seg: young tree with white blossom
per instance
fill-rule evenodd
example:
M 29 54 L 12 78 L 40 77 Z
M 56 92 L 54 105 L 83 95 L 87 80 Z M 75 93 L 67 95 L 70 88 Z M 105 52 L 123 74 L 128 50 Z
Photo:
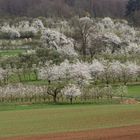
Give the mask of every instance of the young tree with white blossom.
M 75 98 L 81 95 L 81 92 L 79 87 L 75 85 L 71 84 L 67 86 L 61 91 L 68 99 L 69 99 L 71 104 L 73 103 L 73 98 Z

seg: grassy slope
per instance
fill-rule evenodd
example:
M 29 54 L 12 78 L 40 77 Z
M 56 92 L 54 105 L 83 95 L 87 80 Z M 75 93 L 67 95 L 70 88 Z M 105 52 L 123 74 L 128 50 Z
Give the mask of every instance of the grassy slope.
M 42 109 L 36 109 L 25 110 L 3 111 L 0 112 L 0 137 L 8 136 L 23 135 L 35 135 L 51 133 L 59 132 L 72 131 L 86 130 L 100 128 L 114 127 L 131 125 L 134 124 L 140 124 L 140 105 L 102 105 L 98 106 L 92 105 L 66 105 L 59 106 L 51 105 L 49 106 L 45 106 L 44 105 Z M 40 105 L 39 108 L 41 107 Z M 26 109 L 26 105 L 25 108 Z

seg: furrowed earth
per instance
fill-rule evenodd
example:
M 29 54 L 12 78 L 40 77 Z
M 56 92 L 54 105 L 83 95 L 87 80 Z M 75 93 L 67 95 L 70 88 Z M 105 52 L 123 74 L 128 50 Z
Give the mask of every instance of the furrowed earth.
M 118 128 L 102 129 L 95 130 L 91 131 L 85 131 L 75 132 L 67 133 L 53 134 L 41 136 L 24 137 L 17 137 L 1 139 L 0 140 L 139 140 L 140 138 L 140 125 L 135 126 L 123 127 Z

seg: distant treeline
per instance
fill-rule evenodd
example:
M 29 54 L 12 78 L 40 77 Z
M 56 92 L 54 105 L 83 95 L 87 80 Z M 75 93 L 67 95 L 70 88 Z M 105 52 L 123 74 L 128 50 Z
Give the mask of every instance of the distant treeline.
M 126 6 L 128 2 L 128 0 L 0 0 L 0 15 L 3 16 L 8 16 L 6 15 L 13 16 L 27 16 L 36 17 L 40 16 L 51 17 L 61 17 L 68 18 L 75 15 L 82 16 L 88 14 L 92 16 L 99 17 L 103 17 L 107 16 L 120 18 L 124 17 L 126 9 Z

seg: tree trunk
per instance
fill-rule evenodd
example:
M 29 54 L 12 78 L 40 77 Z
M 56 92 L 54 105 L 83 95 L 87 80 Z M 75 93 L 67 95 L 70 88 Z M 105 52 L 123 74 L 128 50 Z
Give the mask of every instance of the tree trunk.
M 73 102 L 73 98 L 71 96 L 70 100 L 70 104 L 74 103 Z
M 53 101 L 55 105 L 57 102 L 56 96 L 57 97 L 55 93 L 53 96 Z

